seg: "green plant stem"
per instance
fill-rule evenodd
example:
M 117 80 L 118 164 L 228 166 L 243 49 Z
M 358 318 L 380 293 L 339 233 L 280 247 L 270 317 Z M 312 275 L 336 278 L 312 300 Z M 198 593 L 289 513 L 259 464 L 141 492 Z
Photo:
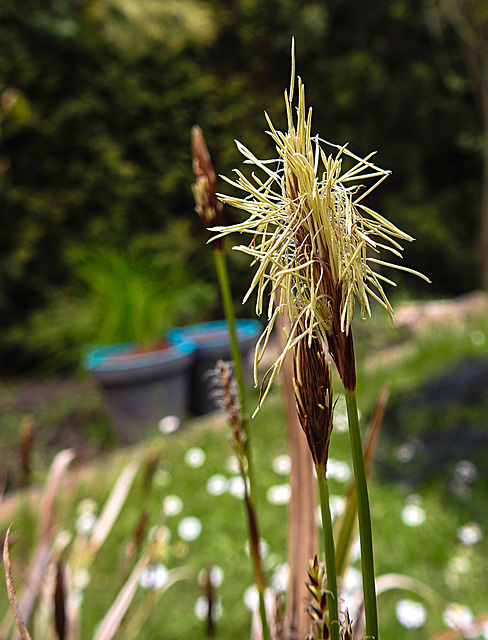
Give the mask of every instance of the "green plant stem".
M 255 580 L 259 595 L 259 609 L 262 627 L 263 640 L 269 640 L 269 632 L 267 621 L 264 596 L 265 584 L 259 548 L 259 532 L 257 514 L 255 484 L 250 442 L 249 426 L 247 414 L 246 391 L 244 380 L 241 354 L 237 334 L 234 307 L 225 257 L 223 249 L 214 249 L 214 258 L 223 305 L 228 327 L 232 357 L 234 364 L 234 372 L 238 387 L 241 406 L 241 425 L 246 437 L 245 450 L 244 454 L 247 462 L 247 469 L 242 472 L 244 482 L 246 482 L 246 475 L 249 482 L 249 492 L 246 488 L 246 507 L 248 519 L 250 543 L 250 552 L 252 559 Z
M 247 461 L 247 474 L 249 479 L 250 489 L 250 497 L 254 506 L 256 505 L 254 473 L 251 447 L 250 442 L 249 423 L 247 413 L 246 390 L 243 373 L 242 360 L 237 334 L 234 308 L 224 251 L 217 248 L 214 252 L 215 264 L 226 318 L 229 332 L 231 351 L 232 357 L 234 364 L 234 371 L 238 387 L 241 406 L 241 424 L 246 436 L 246 449 L 245 453 Z
M 330 635 L 331 640 L 339 640 L 338 598 L 337 581 L 335 559 L 335 553 L 332 520 L 329 499 L 328 482 L 326 476 L 326 470 L 325 465 L 316 464 L 315 466 L 317 474 L 321 509 L 324 540 L 324 546 L 326 566 L 328 595 L 327 599 L 329 615 Z
M 246 419 L 246 390 L 244 380 L 241 355 L 238 341 L 233 300 L 229 280 L 224 251 L 217 248 L 214 252 L 215 263 L 224 309 L 225 316 L 228 324 L 232 357 L 234 362 L 234 371 L 241 398 L 241 410 L 242 414 Z
M 372 532 L 370 508 L 364 460 L 359 423 L 356 394 L 356 390 L 349 390 L 345 388 L 345 393 L 352 455 L 356 488 L 361 554 L 363 585 L 366 625 L 366 637 L 378 640 L 378 623 L 374 567 Z

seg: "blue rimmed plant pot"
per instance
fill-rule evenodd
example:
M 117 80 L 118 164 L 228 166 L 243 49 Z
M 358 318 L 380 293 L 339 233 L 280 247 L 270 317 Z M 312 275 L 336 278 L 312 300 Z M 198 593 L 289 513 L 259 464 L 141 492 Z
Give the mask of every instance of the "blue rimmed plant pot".
M 93 376 L 102 388 L 110 411 L 113 417 L 114 427 L 121 442 L 130 443 L 139 440 L 150 430 L 156 431 L 159 421 L 166 416 L 174 416 L 181 421 L 187 412 L 190 380 L 190 372 L 195 356 L 195 345 L 188 341 L 175 342 L 169 340 L 163 344 L 143 351 L 132 343 L 96 347 L 87 352 L 83 360 L 83 365 Z
M 191 370 L 190 387 L 190 401 L 189 408 L 193 414 L 202 415 L 218 409 L 218 404 L 215 398 L 215 381 L 211 374 L 215 367 L 218 360 L 228 361 L 232 359 L 230 341 L 227 322 L 223 320 L 191 325 L 181 328 L 171 330 L 168 334 L 169 339 L 176 341 L 191 341 L 195 346 L 195 359 Z M 252 359 L 251 354 L 262 331 L 262 326 L 258 321 L 241 319 L 236 321 L 237 335 L 243 363 L 243 373 L 246 382 L 251 386 L 252 380 Z

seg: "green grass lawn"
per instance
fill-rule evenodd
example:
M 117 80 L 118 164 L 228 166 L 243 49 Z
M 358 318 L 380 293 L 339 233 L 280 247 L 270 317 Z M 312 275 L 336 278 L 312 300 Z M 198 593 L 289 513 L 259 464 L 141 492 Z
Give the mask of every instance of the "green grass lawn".
M 415 404 L 425 383 L 452 370 L 460 370 L 467 358 L 479 363 L 488 357 L 488 319 L 472 319 L 460 334 L 443 328 L 413 339 L 408 333 L 385 328 L 379 313 L 373 320 L 356 327 L 356 344 L 359 355 L 358 390 L 363 424 L 367 423 L 379 391 L 387 379 L 391 384 L 390 409 L 386 414 L 371 485 L 371 497 L 377 576 L 394 573 L 420 580 L 432 590 L 426 597 L 404 590 L 391 590 L 379 596 L 380 634 L 384 640 L 409 639 L 426 640 L 446 626 L 442 613 L 449 604 L 458 603 L 469 608 L 474 615 L 488 614 L 488 544 L 485 536 L 488 529 L 488 448 L 481 446 L 488 428 L 488 399 L 486 390 L 471 404 L 451 403 L 444 407 Z M 243 601 L 253 581 L 246 549 L 246 526 L 227 428 L 221 416 L 188 421 L 178 432 L 163 436 L 155 432 L 141 445 L 96 459 L 89 474 L 78 484 L 72 508 L 64 517 L 64 529 L 74 532 L 80 500 L 89 497 L 96 501 L 99 510 L 124 459 L 158 450 L 160 455 L 149 495 L 142 465 L 117 524 L 97 556 L 83 594 L 82 639 L 89 639 L 128 575 L 127 546 L 145 503 L 150 502 L 151 510 L 148 527 L 164 526 L 168 540 L 160 546 L 158 560 L 168 568 L 190 567 L 192 576 L 170 587 L 159 600 L 136 637 L 143 639 L 205 638 L 205 624 L 195 613 L 204 592 L 197 575 L 210 564 L 220 567 L 222 580 L 216 591 L 221 606 L 216 635 L 223 640 L 249 638 L 251 613 Z M 277 385 L 252 423 L 252 443 L 256 469 L 261 536 L 264 540 L 266 575 L 271 583 L 286 560 L 287 517 L 285 456 L 287 447 L 281 388 Z M 27 505 L 22 509 L 1 519 L 2 530 L 14 519 L 11 552 L 15 581 L 22 584 L 22 569 L 35 537 L 38 501 Z M 351 469 L 348 432 L 341 429 L 341 400 L 337 405 L 338 418 L 330 446 L 331 492 L 338 507 L 347 487 Z M 398 602 L 407 599 L 423 604 L 427 617 L 421 627 L 409 629 L 401 625 L 396 614 Z M 149 593 L 141 587 L 136 594 L 133 611 L 146 599 Z M 463 427 L 470 436 L 470 447 L 456 439 Z M 192 540 L 186 540 L 185 525 L 196 534 L 198 522 L 202 531 Z M 14 418 L 7 412 L 0 420 L 10 421 L 9 437 L 13 438 Z M 360 562 L 356 558 L 350 575 L 352 589 Z M 5 590 L 1 589 L 2 612 L 7 610 Z M 93 434 L 93 426 L 79 425 Z M 122 630 L 116 637 L 130 639 Z M 250 405 L 255 405 L 258 397 L 254 394 Z

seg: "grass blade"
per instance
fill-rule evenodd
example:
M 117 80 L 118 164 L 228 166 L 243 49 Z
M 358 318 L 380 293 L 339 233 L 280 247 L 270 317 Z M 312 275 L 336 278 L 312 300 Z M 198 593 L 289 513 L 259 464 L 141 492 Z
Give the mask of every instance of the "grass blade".
M 20 608 L 23 613 L 24 618 L 28 621 L 37 598 L 42 580 L 51 557 L 51 545 L 53 532 L 54 510 L 56 500 L 60 492 L 60 487 L 66 486 L 66 477 L 69 466 L 76 456 L 74 450 L 66 449 L 56 455 L 51 465 L 46 485 L 42 494 L 39 511 L 41 515 L 39 527 L 39 540 L 28 569 L 28 577 L 27 582 L 20 597 Z M 2 622 L 0 630 L 0 637 L 4 637 L 11 626 L 10 615 L 7 615 Z
M 134 568 L 131 574 L 119 593 L 114 602 L 102 621 L 92 640 L 111 640 L 117 632 L 122 621 L 132 600 L 138 585 L 139 578 L 142 572 L 148 565 L 150 558 L 149 554 L 144 554 Z
M 136 459 L 128 463 L 119 476 L 105 505 L 98 521 L 91 536 L 88 547 L 91 554 L 95 555 L 106 539 L 110 532 L 119 514 L 126 499 L 140 465 L 140 461 Z
M 39 538 L 41 542 L 50 538 L 53 521 L 54 507 L 55 502 L 60 490 L 65 484 L 64 480 L 69 466 L 76 456 L 74 449 L 67 449 L 58 453 L 55 457 L 51 465 L 47 482 L 43 493 L 40 511 L 41 515 L 41 520 L 39 530 Z
M 194 577 L 194 573 L 191 569 L 184 567 L 170 570 L 168 578 L 163 587 L 149 593 L 145 600 L 143 600 L 136 611 L 132 613 L 130 620 L 127 621 L 125 628 L 125 637 L 134 640 L 138 637 L 139 631 L 143 629 L 144 624 L 162 596 L 170 586 L 183 579 Z
M 8 595 L 10 603 L 17 625 L 20 636 L 24 640 L 32 640 L 32 639 L 28 631 L 18 604 L 12 577 L 9 553 L 9 536 L 12 525 L 11 523 L 6 533 L 3 548 L 3 559 Z

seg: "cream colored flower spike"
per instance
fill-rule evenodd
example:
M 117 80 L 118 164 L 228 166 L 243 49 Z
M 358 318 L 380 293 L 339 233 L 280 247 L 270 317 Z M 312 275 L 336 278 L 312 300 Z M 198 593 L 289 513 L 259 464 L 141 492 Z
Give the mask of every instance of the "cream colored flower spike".
M 250 255 L 257 269 L 244 300 L 256 289 L 257 293 L 256 313 L 261 315 L 267 298 L 268 323 L 256 347 L 255 378 L 257 383 L 257 365 L 264 353 L 277 315 L 286 311 L 289 315 L 292 328 L 285 348 L 266 375 L 267 384 L 260 401 L 261 405 L 276 374 L 280 369 L 287 352 L 302 339 L 316 332 L 325 342 L 332 329 L 348 334 L 357 299 L 363 316 L 370 315 L 369 297 L 376 299 L 387 311 L 393 324 L 393 310 L 381 283 L 396 284 L 372 269 L 371 264 L 385 265 L 410 272 L 427 280 L 421 273 L 370 256 L 384 250 L 401 257 L 402 248 L 398 241 L 413 241 L 411 237 L 364 204 L 365 199 L 390 173 L 371 163 L 372 152 L 365 158 L 356 157 L 346 146 L 338 146 L 311 134 L 312 109 L 306 109 L 304 84 L 295 77 L 294 43 L 292 43 L 292 69 L 290 89 L 285 95 L 288 131 L 276 131 L 267 113 L 268 133 L 275 142 L 278 157 L 273 160 L 260 160 L 247 148 L 236 140 L 237 147 L 244 157 L 244 163 L 253 165 L 263 177 L 253 172 L 250 179 L 237 169 L 235 180 L 222 178 L 245 193 L 242 198 L 218 194 L 222 202 L 248 212 L 249 218 L 240 224 L 212 229 L 221 236 L 236 232 L 252 234 L 251 244 L 233 247 Z M 295 119 L 293 112 L 293 100 L 297 84 L 298 102 Z M 336 327 L 335 318 L 340 318 L 340 327 Z

